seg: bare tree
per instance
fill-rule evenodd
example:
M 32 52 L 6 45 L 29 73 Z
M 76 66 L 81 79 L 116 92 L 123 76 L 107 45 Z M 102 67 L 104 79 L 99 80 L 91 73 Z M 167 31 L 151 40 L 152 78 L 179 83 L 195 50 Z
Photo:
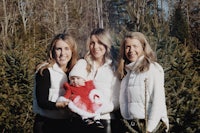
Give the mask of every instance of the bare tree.
M 8 17 L 6 8 L 6 4 L 5 0 L 3 0 L 3 4 L 4 16 L 4 22 L 6 23 L 2 24 L 1 22 L 1 24 L 3 28 L 1 28 L 5 31 L 3 32 L 7 38 L 8 34 Z M 5 26 L 4 27 L 4 25 L 5 25 Z
M 103 22 L 102 9 L 102 0 L 96 0 L 97 8 L 97 13 L 98 19 L 99 27 L 103 28 L 104 27 Z
M 27 4 L 29 4 L 21 0 L 19 0 L 18 3 L 18 7 L 20 14 L 22 18 L 23 25 L 24 29 L 24 33 L 27 34 L 27 23 L 28 19 L 27 10 Z

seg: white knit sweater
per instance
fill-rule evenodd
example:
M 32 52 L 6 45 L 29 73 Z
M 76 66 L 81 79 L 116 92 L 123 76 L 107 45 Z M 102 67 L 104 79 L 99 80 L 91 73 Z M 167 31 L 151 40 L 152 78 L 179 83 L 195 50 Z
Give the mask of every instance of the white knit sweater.
M 111 66 L 110 66 L 112 61 L 109 59 L 107 59 L 105 63 L 100 67 L 97 69 L 94 64 L 92 64 L 92 69 L 90 73 L 88 73 L 87 78 L 87 80 L 93 80 L 95 86 L 97 90 L 101 91 L 103 94 L 105 99 L 104 100 L 104 106 L 102 109 L 101 115 L 101 119 L 111 119 L 111 115 L 110 114 L 115 108 L 119 108 L 119 94 L 120 84 L 119 79 L 115 75 L 113 71 Z M 81 59 L 76 63 L 75 67 L 80 68 L 80 71 L 84 69 L 86 69 L 87 64 L 86 60 L 82 59 Z M 90 62 L 92 63 L 94 62 Z

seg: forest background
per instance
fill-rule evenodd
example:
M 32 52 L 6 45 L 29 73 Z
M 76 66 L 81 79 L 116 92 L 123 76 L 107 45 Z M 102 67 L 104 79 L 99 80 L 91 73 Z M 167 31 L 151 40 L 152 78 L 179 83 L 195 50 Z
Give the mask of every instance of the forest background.
M 163 66 L 165 73 L 165 84 L 168 114 L 170 123 L 170 132 L 175 133 L 195 133 L 200 132 L 200 82 L 199 78 L 200 68 L 200 13 L 200 0 L 110 0 L 1 0 L 0 3 L 0 91 L 0 132 L 5 133 L 31 133 L 33 124 L 34 116 L 32 109 L 32 97 L 34 82 L 34 77 L 35 65 L 47 59 L 47 50 L 50 42 L 54 35 L 58 33 L 68 32 L 74 36 L 78 43 L 78 49 L 80 58 L 86 53 L 85 44 L 86 40 L 93 28 L 102 27 L 110 30 L 114 40 L 114 46 L 112 49 L 113 56 L 117 59 L 121 39 L 125 31 L 138 31 L 142 32 L 147 36 L 152 48 L 156 51 L 159 63 Z

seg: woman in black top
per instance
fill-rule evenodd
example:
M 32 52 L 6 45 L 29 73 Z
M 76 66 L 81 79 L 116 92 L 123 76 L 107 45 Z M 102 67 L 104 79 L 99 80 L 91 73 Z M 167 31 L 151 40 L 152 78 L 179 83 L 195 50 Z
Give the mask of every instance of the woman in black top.
M 69 131 L 70 133 L 70 125 L 69 127 L 71 111 L 66 111 L 66 107 L 67 103 L 65 102 L 58 102 L 56 101 L 58 97 L 64 94 L 63 83 L 69 81 L 67 76 L 69 72 L 77 61 L 77 45 L 74 39 L 70 35 L 66 34 L 57 34 L 52 41 L 49 52 L 49 58 L 47 62 L 43 63 L 38 66 L 36 71 L 35 82 L 33 102 L 33 110 L 36 115 L 33 129 L 34 133 L 53 133 L 57 132 L 59 133 Z

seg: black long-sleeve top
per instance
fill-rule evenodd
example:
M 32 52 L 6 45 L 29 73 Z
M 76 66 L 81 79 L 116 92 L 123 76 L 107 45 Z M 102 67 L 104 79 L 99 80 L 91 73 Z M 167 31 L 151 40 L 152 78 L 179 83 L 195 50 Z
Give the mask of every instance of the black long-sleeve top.
M 48 69 L 44 69 L 42 74 L 44 75 L 41 75 L 39 71 L 36 75 L 36 97 L 38 104 L 39 107 L 45 109 L 53 110 L 57 109 L 56 104 L 55 102 L 52 102 L 48 100 L 49 94 L 49 88 L 51 87 L 50 74 L 49 70 Z

